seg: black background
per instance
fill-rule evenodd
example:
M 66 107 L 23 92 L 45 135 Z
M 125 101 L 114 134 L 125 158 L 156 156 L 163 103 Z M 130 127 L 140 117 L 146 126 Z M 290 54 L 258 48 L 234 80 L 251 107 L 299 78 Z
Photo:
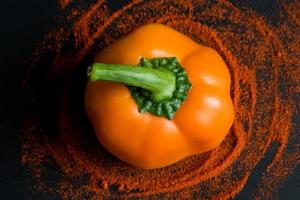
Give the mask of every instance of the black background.
M 0 199 L 49 199 L 45 196 L 38 195 L 34 195 L 28 189 L 29 184 L 27 180 L 28 176 L 20 163 L 20 138 L 22 122 L 22 99 L 21 80 L 24 73 L 24 67 L 35 47 L 54 22 L 54 16 L 60 13 L 56 0 L 8 0 L 1 2 L 0 23 L 0 101 Z M 257 1 L 236 1 L 230 1 L 243 8 L 250 8 L 263 15 L 272 23 L 276 23 L 278 17 L 279 9 L 277 2 L 271 0 Z M 284 182 L 280 188 L 278 198 L 286 200 L 300 199 L 300 171 L 299 166 L 294 173 Z M 264 159 L 258 164 L 242 192 L 237 195 L 236 199 L 251 199 L 251 193 L 254 189 L 259 178 L 273 155 L 272 148 L 271 148 Z M 109 6 L 112 11 L 117 9 L 126 3 L 126 1 L 118 0 L 108 1 Z M 50 199 L 59 199 L 59 197 L 56 198 L 52 197 Z

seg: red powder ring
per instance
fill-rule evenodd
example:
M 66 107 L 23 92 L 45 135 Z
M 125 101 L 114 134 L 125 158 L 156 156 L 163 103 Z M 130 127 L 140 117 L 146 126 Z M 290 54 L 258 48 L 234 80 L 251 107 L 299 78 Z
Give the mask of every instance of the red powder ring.
M 300 39 L 297 33 L 299 21 L 292 14 L 299 11 L 292 10 L 293 6 L 285 5 L 286 10 L 279 22 L 281 26 L 273 26 L 255 12 L 248 10 L 242 10 L 227 2 L 219 1 L 209 3 L 202 1 L 134 1 L 110 15 L 105 2 L 100 0 L 93 4 L 87 5 L 72 0 L 57 21 L 66 21 L 73 26 L 59 25 L 47 35 L 35 52 L 32 66 L 28 68 L 24 89 L 28 96 L 28 119 L 24 127 L 22 162 L 28 166 L 35 176 L 36 190 L 51 193 L 57 193 L 65 199 L 81 199 L 85 197 L 93 199 L 128 197 L 159 198 L 196 198 L 200 196 L 204 199 L 227 199 L 239 193 L 243 188 L 256 165 L 264 156 L 269 148 L 277 147 L 274 156 L 263 173 L 252 197 L 263 196 L 270 199 L 281 183 L 299 163 L 300 153 L 297 143 L 299 136 L 292 124 L 293 118 L 297 113 L 295 95 L 299 91 L 300 79 L 297 75 L 299 60 L 294 56 L 300 47 L 294 44 Z M 147 170 L 138 169 L 115 158 L 99 144 L 85 115 L 83 105 L 83 95 L 86 81 L 85 72 L 97 52 L 133 30 L 139 26 L 151 22 L 158 22 L 169 26 L 181 32 L 199 43 L 213 48 L 219 52 L 229 67 L 232 79 L 231 95 L 233 99 L 236 117 L 233 127 L 221 145 L 213 151 L 193 156 L 163 169 Z M 51 159 L 60 171 L 56 187 L 50 187 L 45 181 L 47 174 L 46 167 Z M 286 41 L 282 36 L 283 31 L 290 40 Z

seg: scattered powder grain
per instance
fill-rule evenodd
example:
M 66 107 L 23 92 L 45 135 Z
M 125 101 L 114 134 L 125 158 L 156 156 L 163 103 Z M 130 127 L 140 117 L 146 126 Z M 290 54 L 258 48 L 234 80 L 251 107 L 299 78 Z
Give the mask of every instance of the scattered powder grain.
M 150 1 L 134 1 L 111 14 L 104 0 L 99 0 L 89 4 L 79 0 L 73 0 L 71 5 L 58 16 L 56 26 L 49 32 L 33 54 L 32 65 L 28 66 L 26 76 L 23 85 L 27 110 L 24 125 L 23 148 L 21 160 L 33 177 L 35 191 L 58 195 L 65 199 L 94 199 L 117 198 L 173 199 L 177 198 L 226 199 L 233 198 L 242 190 L 256 165 L 262 160 L 270 147 L 276 145 L 274 155 L 263 172 L 252 195 L 254 199 L 273 198 L 280 185 L 293 171 L 299 165 L 300 151 L 299 147 L 300 79 L 300 33 L 299 20 L 300 2 L 278 3 L 281 12 L 275 25 L 254 11 L 240 8 L 226 1 L 201 1 L 197 0 L 181 1 L 156 0 Z M 97 52 L 132 31 L 137 27 L 150 22 L 159 22 L 174 28 L 201 44 L 214 48 L 221 54 L 230 69 L 232 80 L 231 94 L 234 102 L 236 117 L 233 127 L 222 144 L 215 150 L 188 158 L 165 168 L 152 170 L 138 169 L 117 159 L 109 153 L 99 144 L 85 115 L 83 105 L 83 95 L 86 81 L 85 72 Z M 71 1 L 59 0 L 59 5 L 63 8 Z M 49 183 L 49 172 L 58 178 Z

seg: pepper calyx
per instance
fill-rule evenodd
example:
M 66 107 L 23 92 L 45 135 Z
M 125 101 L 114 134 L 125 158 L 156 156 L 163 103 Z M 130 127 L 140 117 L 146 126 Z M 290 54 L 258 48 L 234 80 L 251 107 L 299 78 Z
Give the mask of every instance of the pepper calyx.
M 163 57 L 159 58 L 155 58 L 151 59 L 141 58 L 138 65 L 142 67 L 151 67 L 155 69 L 160 68 L 164 68 L 174 73 L 176 81 L 176 87 L 171 98 L 166 99 L 159 102 L 155 102 L 148 98 L 149 94 L 148 91 L 142 88 L 129 86 L 128 87 L 134 100 L 135 100 L 138 106 L 140 112 L 148 112 L 153 114 L 157 116 L 163 116 L 169 119 L 173 119 L 176 112 L 187 97 L 187 95 L 192 85 L 185 70 L 178 61 L 176 57 Z

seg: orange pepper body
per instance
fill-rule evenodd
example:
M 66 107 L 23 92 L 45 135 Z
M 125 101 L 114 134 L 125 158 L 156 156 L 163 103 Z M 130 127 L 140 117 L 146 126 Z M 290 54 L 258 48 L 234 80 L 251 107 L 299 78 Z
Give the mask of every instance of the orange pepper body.
M 163 167 L 174 163 L 186 157 L 213 149 L 219 145 L 229 131 L 234 119 L 234 109 L 230 94 L 230 76 L 227 66 L 219 54 L 213 49 L 199 45 L 184 35 L 166 26 L 159 24 L 148 24 L 137 29 L 127 36 L 121 39 L 102 51 L 96 56 L 95 61 L 112 64 L 132 64 L 136 65 L 141 57 L 147 58 L 162 57 L 176 57 L 186 70 L 192 85 L 187 97 L 172 120 L 146 113 L 139 113 L 138 108 L 127 87 L 123 84 L 107 81 L 88 82 L 85 97 L 85 106 L 87 114 L 94 127 L 98 139 L 105 148 L 120 159 L 140 168 L 150 169 Z

